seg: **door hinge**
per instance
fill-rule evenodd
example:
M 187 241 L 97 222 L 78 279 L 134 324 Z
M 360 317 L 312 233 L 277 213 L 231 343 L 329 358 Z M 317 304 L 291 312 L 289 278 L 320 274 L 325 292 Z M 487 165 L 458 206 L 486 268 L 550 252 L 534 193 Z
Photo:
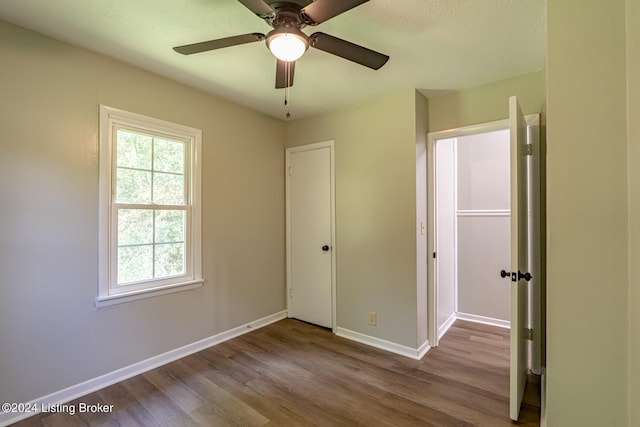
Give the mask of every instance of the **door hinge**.
M 534 337 L 534 333 L 533 329 L 528 329 L 530 328 L 526 329 L 526 334 L 527 340 L 532 341 L 533 341 Z
M 433 253 L 432 255 L 433 259 L 436 259 L 436 254 L 438 253 L 434 252 Z
M 532 156 L 533 154 L 533 148 L 532 144 L 526 144 L 525 147 L 525 155 L 528 156 Z
M 292 168 L 290 165 L 288 168 L 288 175 L 291 176 L 292 176 Z
M 293 289 L 291 288 L 290 287 L 289 294 L 290 300 L 293 296 Z

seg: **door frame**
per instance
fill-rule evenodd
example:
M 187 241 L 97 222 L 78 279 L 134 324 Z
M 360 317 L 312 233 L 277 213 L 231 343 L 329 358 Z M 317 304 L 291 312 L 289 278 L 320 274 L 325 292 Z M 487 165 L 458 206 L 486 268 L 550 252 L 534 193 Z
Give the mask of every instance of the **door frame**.
M 437 213 L 435 181 L 435 145 L 438 140 L 447 139 L 476 134 L 509 129 L 510 125 L 509 118 L 471 125 L 447 130 L 431 132 L 427 134 L 427 230 L 427 273 L 428 325 L 428 338 L 431 347 L 437 347 L 439 339 L 438 335 L 437 310 L 438 285 L 436 281 L 436 260 L 433 256 L 435 251 L 436 235 L 436 217 Z M 541 117 L 537 114 L 524 115 L 528 126 L 539 126 Z
M 285 206 L 286 224 L 285 223 L 286 240 L 286 305 L 288 313 L 290 313 L 290 307 L 292 291 L 292 274 L 291 270 L 292 266 L 290 214 L 291 216 L 290 177 L 291 155 L 295 153 L 328 148 L 330 153 L 330 193 L 331 251 L 331 313 L 332 330 L 335 334 L 337 326 L 337 318 L 336 265 L 336 258 L 335 195 L 335 145 L 333 140 L 287 148 L 285 149 Z

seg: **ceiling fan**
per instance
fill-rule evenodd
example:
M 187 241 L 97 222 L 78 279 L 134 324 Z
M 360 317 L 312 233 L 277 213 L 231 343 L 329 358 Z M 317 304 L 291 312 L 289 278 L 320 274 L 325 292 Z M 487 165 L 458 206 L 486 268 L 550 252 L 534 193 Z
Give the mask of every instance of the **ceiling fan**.
M 382 67 L 389 60 L 388 56 L 347 41 L 321 32 L 316 32 L 308 36 L 300 30 L 308 25 L 315 26 L 370 0 L 293 0 L 287 1 L 237 0 L 241 3 L 273 28 L 268 34 L 251 33 L 180 46 L 173 48 L 176 52 L 187 55 L 248 43 L 266 40 L 266 45 L 277 58 L 276 75 L 276 88 L 286 88 L 292 86 L 295 66 L 295 61 L 301 57 L 310 46 L 376 70 Z

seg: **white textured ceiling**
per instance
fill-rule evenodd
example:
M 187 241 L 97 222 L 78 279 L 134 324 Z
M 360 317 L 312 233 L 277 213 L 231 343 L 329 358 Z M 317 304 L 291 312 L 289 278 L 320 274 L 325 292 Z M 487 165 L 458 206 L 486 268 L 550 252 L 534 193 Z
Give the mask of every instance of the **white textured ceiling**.
M 389 55 L 390 61 L 378 72 L 318 50 L 311 49 L 296 63 L 295 80 L 290 94 L 292 119 L 311 116 L 406 89 L 418 89 L 425 92 L 468 88 L 544 68 L 546 43 L 545 0 L 372 0 L 318 26 L 303 30 L 308 34 L 321 31 Z M 0 0 L 0 19 L 118 59 L 281 119 L 285 119 L 284 89 L 275 90 L 275 60 L 262 41 L 189 56 L 178 55 L 171 47 L 207 40 L 254 32 L 267 33 L 271 27 L 236 0 Z

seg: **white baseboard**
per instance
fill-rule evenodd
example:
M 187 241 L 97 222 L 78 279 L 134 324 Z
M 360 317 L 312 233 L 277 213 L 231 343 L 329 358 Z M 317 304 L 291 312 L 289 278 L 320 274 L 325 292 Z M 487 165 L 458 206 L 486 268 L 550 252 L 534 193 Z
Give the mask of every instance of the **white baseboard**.
M 455 317 L 458 319 L 463 320 L 495 326 L 510 329 L 510 321 L 509 321 L 476 315 L 465 313 L 458 312 Z
M 457 320 L 456 313 L 452 313 L 449 317 L 438 329 L 438 339 L 441 339 L 446 333 L 449 329 L 454 323 Z
M 417 360 L 421 360 L 427 353 L 431 348 L 429 341 L 427 339 L 422 345 L 418 347 L 417 352 L 416 358 Z
M 384 350 L 407 357 L 414 359 L 419 360 L 427 353 L 430 348 L 428 340 L 417 349 L 395 343 L 339 327 L 336 330 L 336 335 L 367 345 Z
M 223 332 L 201 340 L 147 359 L 75 385 L 36 399 L 28 403 L 28 408 L 35 408 L 37 412 L 21 413 L 12 413 L 0 412 L 0 426 L 6 426 L 34 415 L 39 412 L 38 408 L 60 405 L 119 382 L 205 349 L 278 321 L 287 317 L 287 311 L 285 310 Z

